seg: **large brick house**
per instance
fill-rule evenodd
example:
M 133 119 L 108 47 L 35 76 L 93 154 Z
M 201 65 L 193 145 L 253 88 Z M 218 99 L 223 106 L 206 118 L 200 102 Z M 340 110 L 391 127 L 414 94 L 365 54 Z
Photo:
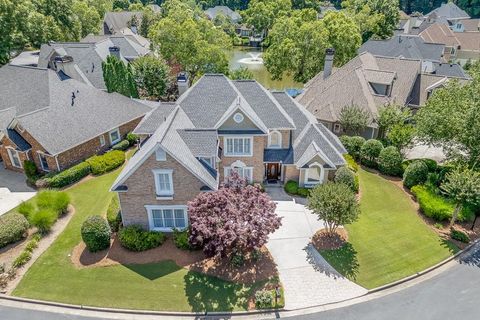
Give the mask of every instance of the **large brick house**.
M 115 181 L 111 190 L 118 192 L 124 225 L 139 224 L 149 229 L 168 231 L 174 227 L 181 228 L 188 225 L 187 203 L 199 193 L 216 190 L 228 174 L 235 171 L 250 182 L 281 184 L 289 180 L 298 181 L 301 186 L 312 187 L 333 178 L 338 167 L 345 164 L 343 156 L 346 151 L 338 139 L 299 104 L 283 92 L 269 92 L 254 80 L 232 81 L 221 75 L 205 75 L 174 104 L 160 104 L 156 109 L 149 113 L 135 130 L 146 140 Z
M 5 168 L 22 172 L 25 159 L 34 161 L 40 172 L 61 171 L 91 156 L 105 151 L 134 129 L 151 108 L 141 103 L 115 93 L 109 94 L 76 80 L 70 78 L 63 73 L 48 69 L 7 65 L 0 69 L 0 158 Z

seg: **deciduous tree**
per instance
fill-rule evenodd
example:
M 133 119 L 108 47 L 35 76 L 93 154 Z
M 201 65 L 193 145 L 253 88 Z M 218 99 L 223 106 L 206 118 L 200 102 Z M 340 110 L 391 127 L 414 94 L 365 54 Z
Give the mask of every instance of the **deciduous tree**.
M 169 68 L 162 59 L 152 56 L 146 56 L 138 59 L 133 62 L 133 72 L 135 81 L 142 96 L 159 100 L 164 95 L 169 84 Z
M 262 192 L 258 186 L 247 185 L 245 180 L 234 173 L 218 191 L 201 193 L 187 205 L 190 219 L 190 234 L 189 241 L 193 246 L 203 248 L 203 252 L 208 256 L 218 256 L 223 257 L 240 254 L 245 255 L 261 248 L 267 241 L 270 234 L 281 226 L 281 218 L 276 215 L 275 210 L 276 205 L 266 193 Z
M 367 111 L 363 109 L 356 105 L 347 106 L 343 107 L 340 113 L 339 117 L 339 121 L 345 133 L 352 135 L 360 135 L 367 127 L 370 123 L 371 114 Z
M 267 34 L 272 27 L 275 22 L 278 18 L 287 16 L 292 9 L 292 4 L 291 0 L 251 0 L 247 9 L 243 13 L 245 19 L 245 23 L 249 25 L 254 27 L 255 30 L 259 32 L 263 31 Z

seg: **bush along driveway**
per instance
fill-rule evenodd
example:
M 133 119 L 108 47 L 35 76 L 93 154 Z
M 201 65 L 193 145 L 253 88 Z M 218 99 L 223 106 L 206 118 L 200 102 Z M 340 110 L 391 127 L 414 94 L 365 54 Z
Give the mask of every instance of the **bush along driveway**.
M 113 194 L 107 191 L 120 171 L 115 171 L 108 174 L 87 180 L 67 190 L 76 209 L 76 213 L 64 231 L 51 246 L 32 266 L 12 294 L 22 297 L 54 301 L 73 304 L 119 308 L 177 311 L 227 311 L 248 309 L 248 300 L 261 284 L 246 285 L 233 283 L 182 268 L 171 261 L 134 265 L 130 264 L 80 269 L 73 266 L 70 256 L 73 250 L 81 241 L 80 229 L 83 222 L 88 216 L 105 213 Z
M 359 169 L 361 200 L 361 212 L 359 220 L 346 227 L 350 241 L 339 250 L 325 250 L 320 253 L 336 270 L 348 278 L 369 289 L 384 285 L 403 278 L 425 269 L 449 257 L 458 250 L 451 242 L 442 239 L 418 216 L 414 203 L 405 192 L 393 183 L 376 174 Z

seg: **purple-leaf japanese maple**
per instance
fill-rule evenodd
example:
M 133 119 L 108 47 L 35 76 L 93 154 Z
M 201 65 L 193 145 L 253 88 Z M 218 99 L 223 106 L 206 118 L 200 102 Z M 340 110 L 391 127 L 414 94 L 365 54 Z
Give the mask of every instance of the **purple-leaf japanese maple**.
M 208 256 L 216 256 L 225 257 L 233 253 L 246 254 L 259 249 L 266 243 L 269 235 L 281 226 L 281 218 L 276 215 L 275 211 L 276 205 L 267 194 L 262 192 L 259 186 L 247 185 L 246 180 L 240 177 L 237 173 L 233 172 L 227 179 L 225 183 L 218 191 L 202 193 L 189 203 L 188 207 L 191 227 L 189 240 L 192 246 L 203 248 L 204 253 Z

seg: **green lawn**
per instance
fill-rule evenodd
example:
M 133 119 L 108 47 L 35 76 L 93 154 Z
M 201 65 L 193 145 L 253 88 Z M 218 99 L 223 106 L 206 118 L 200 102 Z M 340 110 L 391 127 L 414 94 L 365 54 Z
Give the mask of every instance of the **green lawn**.
M 411 199 L 397 186 L 391 182 L 373 173 L 360 169 L 359 173 L 361 193 L 361 214 L 358 221 L 346 227 L 349 235 L 349 243 L 339 250 L 325 251 L 320 252 L 338 271 L 350 279 L 369 289 L 395 281 L 425 269 L 439 262 L 448 257 L 458 250 L 454 245 L 440 238 L 434 231 L 429 228 L 417 214 Z
M 53 244 L 32 266 L 13 293 L 15 296 L 94 306 L 140 309 L 179 311 L 226 311 L 247 309 L 248 299 L 257 287 L 239 285 L 186 270 L 169 261 L 155 264 L 137 265 L 123 265 L 83 269 L 76 269 L 71 263 L 69 256 L 72 250 L 81 240 L 80 227 L 87 216 L 104 213 L 113 194 L 108 191 L 119 170 L 87 181 L 68 190 L 76 209 L 76 213 L 64 231 Z

